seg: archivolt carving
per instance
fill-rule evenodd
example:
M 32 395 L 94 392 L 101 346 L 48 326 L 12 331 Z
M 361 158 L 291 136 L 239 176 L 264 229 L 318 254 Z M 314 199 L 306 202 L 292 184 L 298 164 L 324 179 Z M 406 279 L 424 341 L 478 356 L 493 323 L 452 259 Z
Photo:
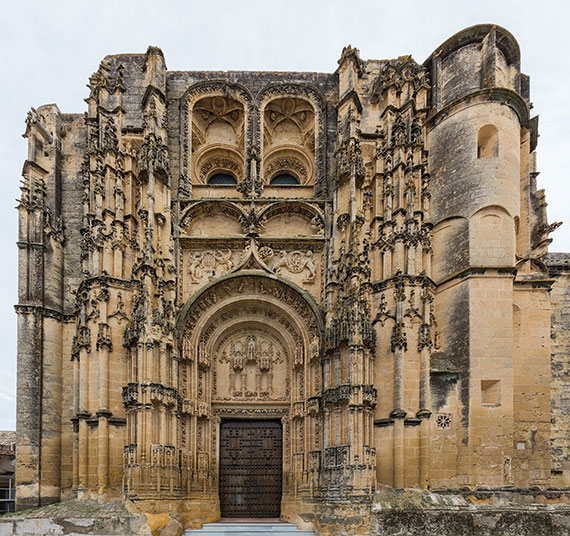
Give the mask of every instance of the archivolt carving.
M 232 151 L 225 147 L 221 146 L 205 152 L 202 156 L 196 158 L 197 178 L 201 183 L 206 184 L 210 176 L 216 172 L 228 172 L 235 177 L 238 183 L 243 175 L 243 158 L 236 151 Z
M 288 310 L 299 319 L 295 321 L 308 334 L 320 337 L 322 330 L 322 319 L 315 304 L 311 305 L 308 300 L 312 300 L 305 293 L 294 290 L 290 285 L 269 276 L 258 276 L 251 274 L 240 276 L 233 276 L 228 279 L 222 278 L 220 282 L 207 288 L 184 307 L 180 319 L 183 325 L 179 332 L 183 332 L 185 337 L 195 339 L 199 322 L 203 325 L 198 331 L 203 329 L 207 317 L 212 315 L 207 313 L 210 309 L 219 308 L 222 304 L 233 298 L 241 297 L 245 300 L 252 299 L 272 302 L 276 299 L 283 311 Z
M 282 156 L 272 159 L 268 155 L 267 160 L 268 162 L 265 167 L 265 183 L 269 184 L 272 178 L 279 173 L 290 173 L 298 179 L 300 184 L 305 184 L 308 180 L 308 173 L 306 165 L 298 158 L 294 156 Z
M 222 345 L 233 332 L 230 328 L 247 324 L 252 329 L 265 332 L 265 327 L 269 325 L 273 337 L 279 340 L 282 347 L 302 347 L 304 343 L 302 334 L 299 328 L 292 323 L 290 318 L 268 305 L 249 305 L 241 303 L 239 307 L 234 307 L 230 305 L 220 313 L 212 317 L 202 331 L 200 336 L 199 347 L 203 347 L 208 354 L 219 354 Z
M 266 418 L 269 417 L 282 417 L 284 420 L 289 413 L 289 408 L 267 408 L 261 407 L 249 408 L 232 408 L 222 407 L 213 409 L 213 414 L 219 416 L 244 416 L 251 417 L 262 416 Z

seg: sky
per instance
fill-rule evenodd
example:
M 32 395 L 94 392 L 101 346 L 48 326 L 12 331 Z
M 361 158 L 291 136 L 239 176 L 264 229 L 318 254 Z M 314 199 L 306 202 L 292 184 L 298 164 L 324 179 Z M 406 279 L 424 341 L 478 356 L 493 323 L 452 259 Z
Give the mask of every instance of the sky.
M 105 55 L 130 52 L 144 53 L 149 45 L 162 47 L 169 70 L 257 70 L 334 72 L 343 47 L 349 44 L 358 48 L 362 59 L 384 59 L 410 54 L 421 63 L 445 40 L 468 26 L 490 22 L 507 28 L 521 45 L 521 70 L 531 76 L 532 115 L 539 115 L 538 186 L 547 190 L 549 222 L 569 220 L 554 233 L 550 251 L 570 251 L 570 178 L 566 158 L 570 152 L 570 3 L 565 0 L 479 0 L 475 1 L 427 0 L 186 0 L 88 1 L 80 0 L 3 0 L 0 11 L 0 127 L 0 250 L 4 259 L 0 266 L 0 338 L 3 342 L 0 357 L 0 430 L 15 429 L 16 339 L 16 317 L 13 306 L 17 301 L 17 213 L 15 209 L 27 143 L 21 136 L 29 108 L 56 102 L 63 113 L 85 112 L 88 79 Z

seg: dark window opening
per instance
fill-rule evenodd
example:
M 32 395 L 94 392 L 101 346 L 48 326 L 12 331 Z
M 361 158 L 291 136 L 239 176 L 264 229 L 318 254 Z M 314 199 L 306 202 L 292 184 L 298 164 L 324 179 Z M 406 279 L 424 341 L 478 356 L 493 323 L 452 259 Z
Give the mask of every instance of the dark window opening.
M 232 175 L 225 173 L 214 173 L 208 180 L 208 185 L 236 185 L 237 183 L 236 179 Z
M 294 185 L 298 185 L 299 181 L 293 176 L 289 174 L 279 174 L 273 178 L 270 182 L 271 185 L 282 186 Z

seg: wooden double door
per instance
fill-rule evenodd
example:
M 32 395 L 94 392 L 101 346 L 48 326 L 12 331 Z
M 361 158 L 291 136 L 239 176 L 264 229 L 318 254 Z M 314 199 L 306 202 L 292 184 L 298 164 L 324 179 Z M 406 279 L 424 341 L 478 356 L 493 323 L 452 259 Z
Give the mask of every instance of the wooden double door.
M 221 421 L 220 436 L 220 497 L 221 515 L 225 518 L 279 518 L 282 492 L 282 427 L 280 421 L 272 420 L 228 420 Z

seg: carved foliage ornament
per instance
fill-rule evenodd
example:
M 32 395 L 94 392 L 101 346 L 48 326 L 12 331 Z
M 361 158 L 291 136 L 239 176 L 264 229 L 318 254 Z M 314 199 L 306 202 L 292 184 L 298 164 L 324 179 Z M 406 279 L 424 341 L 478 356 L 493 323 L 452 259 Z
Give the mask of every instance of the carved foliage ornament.
M 337 181 L 341 181 L 345 178 L 353 174 L 354 174 L 357 179 L 363 179 L 366 172 L 359 140 L 355 138 L 351 138 L 342 142 L 341 143 L 336 153 L 336 177 Z
M 392 86 L 400 93 L 406 83 L 411 83 L 415 92 L 422 87 L 428 87 L 427 79 L 428 75 L 427 71 L 421 66 L 415 62 L 411 56 L 405 56 L 405 57 L 394 60 L 384 62 L 379 74 L 373 85 L 371 97 L 372 103 L 376 103 L 379 99 L 384 91 Z
M 124 68 L 122 64 L 119 64 L 114 72 L 112 72 L 108 61 L 103 60 L 100 64 L 99 69 L 89 78 L 90 98 L 98 98 L 100 90 L 105 90 L 109 93 L 112 94 L 118 91 L 123 92 L 125 91 L 124 80 Z

